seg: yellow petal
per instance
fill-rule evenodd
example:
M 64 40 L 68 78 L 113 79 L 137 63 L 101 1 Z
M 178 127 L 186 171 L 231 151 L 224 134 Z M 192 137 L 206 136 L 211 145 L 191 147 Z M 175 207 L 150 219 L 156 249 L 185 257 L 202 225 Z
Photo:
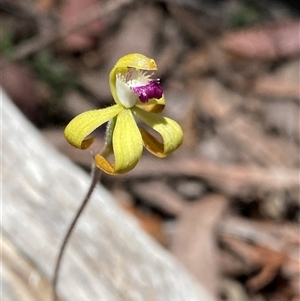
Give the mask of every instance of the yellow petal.
M 131 170 L 135 167 L 139 160 L 142 154 L 143 144 L 141 134 L 137 126 L 131 111 L 130 109 L 124 109 L 117 117 L 116 123 L 113 134 L 113 148 L 115 160 L 115 165 L 106 160 L 103 156 L 99 155 L 95 155 L 95 162 L 96 166 L 104 171 L 109 174 L 120 174 L 125 173 Z
M 114 68 L 125 68 L 130 67 L 143 70 L 157 70 L 157 67 L 155 62 L 153 59 L 149 58 L 142 54 L 136 53 L 132 53 L 124 56 L 118 60 Z
M 128 67 L 135 68 L 141 70 L 157 70 L 157 68 L 156 64 L 154 60 L 143 55 L 138 53 L 133 53 L 124 56 L 118 60 L 116 64 L 110 73 L 109 79 L 111 92 L 116 103 L 120 103 L 117 95 L 116 88 L 116 77 L 117 71 L 121 72 L 123 71 L 122 69 L 126 70 Z
M 163 110 L 165 106 L 165 99 L 164 95 L 159 99 L 154 99 L 156 98 L 151 99 L 146 103 L 145 104 L 141 103 L 137 104 L 137 106 L 146 111 L 154 113 L 161 113 Z
M 161 157 L 165 156 L 169 154 L 175 150 L 181 145 L 183 137 L 183 133 L 181 127 L 173 120 L 154 113 L 147 112 L 137 107 L 132 108 L 136 113 L 142 120 L 156 131 L 162 136 L 163 143 L 160 142 L 150 134 L 144 130 L 141 131 L 145 147 L 156 156 Z
M 93 142 L 94 138 L 85 139 L 88 135 L 94 131 L 95 129 L 115 116 L 124 108 L 118 104 L 113 106 L 102 109 L 88 111 L 81 114 L 72 119 L 65 129 L 64 134 L 69 143 L 78 148 L 84 149 L 90 146 Z

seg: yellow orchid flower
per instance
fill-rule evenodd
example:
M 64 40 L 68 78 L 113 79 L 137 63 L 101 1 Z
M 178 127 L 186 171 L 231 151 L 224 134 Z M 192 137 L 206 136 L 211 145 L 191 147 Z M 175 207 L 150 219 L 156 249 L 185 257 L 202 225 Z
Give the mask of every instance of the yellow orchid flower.
M 116 104 L 106 108 L 88 111 L 81 114 L 74 118 L 67 126 L 64 133 L 69 143 L 78 148 L 85 149 L 93 143 L 94 138 L 85 138 L 97 128 L 108 121 L 106 136 L 106 150 L 101 154 L 95 154 L 95 165 L 108 174 L 120 174 L 125 173 L 133 169 L 138 162 L 142 154 L 143 146 L 157 157 L 164 157 L 174 151 L 181 145 L 183 136 L 181 127 L 174 121 L 159 114 L 164 109 L 165 101 L 162 88 L 158 79 L 151 79 L 152 74 L 148 71 L 158 70 L 155 61 L 141 54 L 136 53 L 123 56 L 116 64 L 110 73 L 109 80 L 111 92 Z M 134 116 L 138 116 L 141 120 L 160 134 L 162 141 L 160 141 L 144 129 L 139 129 L 136 123 Z M 111 150 L 114 155 L 114 164 L 106 160 Z

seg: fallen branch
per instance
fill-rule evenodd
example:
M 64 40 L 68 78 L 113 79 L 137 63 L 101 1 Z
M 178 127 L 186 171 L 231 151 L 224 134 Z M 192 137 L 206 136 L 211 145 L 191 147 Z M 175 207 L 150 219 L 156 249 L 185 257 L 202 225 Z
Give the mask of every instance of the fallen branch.
M 278 167 L 262 168 L 257 166 L 241 165 L 222 165 L 196 158 L 174 158 L 172 159 L 166 159 L 159 162 L 159 164 L 153 164 L 152 159 L 143 159 L 136 168 L 132 172 L 121 177 L 122 179 L 145 178 L 149 178 L 167 176 L 189 176 L 198 177 L 210 183 L 211 185 L 216 186 L 230 193 L 240 193 L 241 188 L 253 188 L 270 190 L 271 189 L 285 189 L 294 188 L 299 186 L 299 171 L 296 169 L 291 169 L 283 167 Z

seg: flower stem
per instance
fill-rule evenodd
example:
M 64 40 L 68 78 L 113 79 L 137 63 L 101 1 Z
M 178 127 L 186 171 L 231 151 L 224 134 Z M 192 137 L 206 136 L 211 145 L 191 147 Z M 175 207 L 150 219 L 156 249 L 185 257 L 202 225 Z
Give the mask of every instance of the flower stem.
M 58 258 L 57 256 L 52 282 L 52 286 L 53 292 L 52 299 L 53 301 L 57 301 L 58 300 L 57 291 L 57 286 L 60 270 L 61 264 L 65 249 L 78 220 L 89 201 L 92 194 L 99 180 L 101 175 L 101 171 L 98 168 L 94 167 L 93 171 L 92 180 L 87 193 L 83 200 L 72 221 L 65 235 L 60 248 L 59 251 Z
M 57 290 L 57 286 L 60 270 L 62 260 L 66 247 L 71 236 L 77 223 L 77 222 L 81 215 L 83 211 L 86 207 L 97 184 L 100 179 L 101 174 L 101 170 L 99 169 L 93 163 L 92 176 L 92 180 L 87 193 L 83 200 L 74 217 L 65 235 L 60 248 L 58 256 L 56 260 L 54 272 L 52 280 L 52 301 L 58 301 Z M 107 157 L 112 151 L 112 134 L 115 126 L 116 120 L 116 116 L 108 122 L 106 130 L 105 140 L 105 144 L 104 148 L 101 153 L 102 156 Z

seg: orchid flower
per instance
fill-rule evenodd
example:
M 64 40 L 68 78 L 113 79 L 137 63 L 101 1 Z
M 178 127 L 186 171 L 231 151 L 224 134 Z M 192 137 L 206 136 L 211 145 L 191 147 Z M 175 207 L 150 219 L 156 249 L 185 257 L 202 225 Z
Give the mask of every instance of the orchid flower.
M 78 148 L 85 149 L 89 147 L 93 142 L 95 138 L 86 138 L 96 129 L 108 121 L 106 140 L 106 150 L 101 154 L 95 154 L 95 165 L 100 169 L 109 174 L 120 174 L 125 173 L 133 169 L 138 162 L 142 154 L 143 146 L 154 155 L 158 157 L 164 157 L 171 153 L 181 145 L 183 137 L 183 133 L 181 127 L 173 120 L 160 115 L 165 105 L 165 99 L 163 94 L 163 90 L 158 79 L 152 79 L 153 71 L 158 70 L 155 61 L 141 54 L 133 53 L 125 56 L 121 58 L 110 72 L 109 81 L 111 91 L 115 104 L 106 108 L 93 110 L 82 113 L 74 118 L 65 129 L 65 136 L 69 143 Z M 136 116 L 155 131 L 161 135 L 159 140 L 143 128 L 139 128 L 136 122 Z M 114 164 L 107 159 L 108 154 L 107 148 L 114 153 Z

